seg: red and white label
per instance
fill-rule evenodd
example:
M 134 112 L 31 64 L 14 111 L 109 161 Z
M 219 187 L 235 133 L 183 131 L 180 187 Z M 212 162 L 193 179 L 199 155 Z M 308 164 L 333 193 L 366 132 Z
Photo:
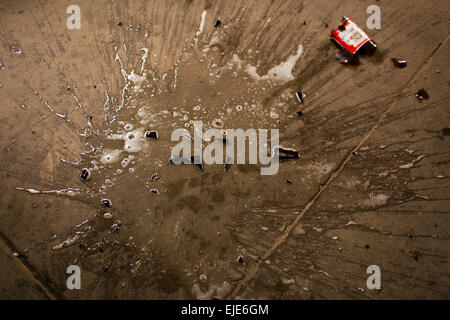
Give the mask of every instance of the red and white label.
M 343 30 L 336 29 L 332 32 L 331 37 L 339 43 L 343 47 L 351 53 L 355 54 L 362 45 L 366 42 L 371 39 L 358 25 L 348 18 L 346 21 L 340 24 L 346 28 Z

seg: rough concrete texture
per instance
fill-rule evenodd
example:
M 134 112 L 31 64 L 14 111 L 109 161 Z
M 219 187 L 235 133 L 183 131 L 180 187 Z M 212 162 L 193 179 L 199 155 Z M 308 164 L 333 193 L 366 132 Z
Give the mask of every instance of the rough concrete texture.
M 419 299 L 449 299 L 449 240 L 450 182 L 448 1 L 368 1 L 261 1 L 78 1 L 81 12 L 81 30 L 69 30 L 66 25 L 68 1 L 0 0 L 0 142 L 1 146 L 0 221 L 0 298 L 130 299 Z M 281 162 L 278 175 L 261 176 L 258 165 L 233 165 L 225 172 L 222 165 L 205 165 L 204 172 L 191 165 L 176 166 L 169 163 L 172 130 L 182 127 L 192 132 L 192 120 L 202 120 L 205 128 L 280 128 L 281 145 L 299 150 L 301 159 Z M 342 15 L 349 16 L 373 37 L 379 48 L 373 56 L 362 57 L 358 66 L 341 65 L 333 59 L 336 50 L 329 41 L 330 30 L 338 25 Z M 264 76 L 274 67 L 290 59 L 295 62 L 291 78 L 271 80 Z M 381 7 L 381 29 L 368 30 L 366 8 L 373 3 Z M 81 267 L 81 290 L 68 290 L 66 268 L 73 264 Z M 368 290 L 366 267 L 377 264 L 381 270 L 381 290 Z M 146 129 L 158 130 L 159 139 L 152 140 L 141 137 Z M 93 178 L 86 182 L 79 178 L 81 169 L 90 168 Z M 395 68 L 390 58 L 407 59 L 407 68 Z M 431 97 L 421 102 L 414 95 L 423 87 Z M 295 100 L 294 92 L 301 90 L 306 94 L 304 105 Z M 100 202 L 104 197 L 113 201 L 109 209 Z

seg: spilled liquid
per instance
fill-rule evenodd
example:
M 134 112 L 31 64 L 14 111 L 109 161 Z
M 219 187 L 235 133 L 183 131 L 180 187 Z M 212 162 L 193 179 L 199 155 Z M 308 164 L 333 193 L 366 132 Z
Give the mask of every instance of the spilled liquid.
M 34 194 L 52 194 L 82 201 L 92 206 L 92 218 L 76 226 L 52 242 L 52 247 L 55 251 L 78 247 L 80 252 L 76 262 L 92 270 L 100 270 L 123 286 L 156 288 L 163 297 L 226 298 L 235 283 L 243 277 L 246 262 L 252 256 L 240 239 L 248 222 L 246 213 L 269 205 L 276 207 L 288 199 L 292 202 L 294 195 L 273 184 L 273 177 L 260 176 L 260 165 L 234 165 L 226 172 L 223 165 L 206 165 L 203 172 L 193 165 L 172 165 L 168 160 L 175 142 L 171 141 L 171 132 L 182 127 L 193 134 L 193 121 L 203 121 L 203 131 L 210 128 L 229 129 L 281 129 L 294 117 L 298 106 L 292 89 L 283 86 L 292 79 L 292 71 L 302 53 L 302 46 L 298 45 L 280 65 L 268 67 L 265 74 L 258 73 L 261 65 L 252 65 L 254 52 L 234 53 L 229 40 L 235 30 L 230 26 L 224 25 L 217 29 L 208 41 L 198 42 L 204 28 L 205 12 L 203 12 L 198 32 L 175 65 L 164 73 L 150 67 L 149 61 L 152 54 L 147 48 L 140 48 L 140 63 L 132 70 L 125 70 L 123 57 L 115 50 L 116 72 L 122 77 L 123 87 L 120 93 L 105 92 L 104 123 L 94 123 L 74 93 L 70 93 L 86 120 L 86 125 L 80 129 L 64 114 L 57 114 L 47 101 L 42 101 L 45 106 L 77 133 L 85 148 L 79 159 L 60 159 L 66 166 L 89 170 L 90 176 L 82 188 L 74 187 L 58 190 L 38 190 L 21 186 L 16 189 Z M 147 139 L 144 133 L 149 130 L 157 130 L 159 139 Z M 261 197 L 263 191 L 271 196 Z M 104 203 L 105 198 L 109 200 L 108 207 Z

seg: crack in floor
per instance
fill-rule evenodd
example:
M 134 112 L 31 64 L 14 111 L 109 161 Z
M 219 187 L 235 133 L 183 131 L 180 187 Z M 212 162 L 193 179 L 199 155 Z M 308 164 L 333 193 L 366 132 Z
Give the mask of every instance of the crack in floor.
M 258 271 L 262 262 L 268 259 L 280 245 L 284 243 L 289 236 L 292 230 L 303 217 L 312 207 L 321 195 L 339 175 L 353 157 L 353 153 L 357 152 L 362 146 L 380 126 L 386 118 L 389 113 L 393 110 L 397 103 L 409 89 L 410 85 L 414 83 L 415 80 L 417 80 L 421 73 L 427 69 L 433 58 L 439 51 L 444 44 L 448 41 L 450 34 L 446 34 L 448 35 L 440 42 L 421 66 L 411 77 L 400 92 L 394 99 L 392 103 L 388 107 L 380 116 L 376 123 L 372 127 L 365 135 L 354 149 L 350 151 L 346 157 L 341 163 L 339 167 L 330 175 L 325 183 L 319 187 L 319 191 L 312 197 L 290 225 L 285 230 L 280 237 L 276 240 L 272 246 L 255 264 L 238 284 L 228 297 L 236 298 L 240 291 L 248 282 L 252 280 Z
M 13 243 L 9 240 L 7 236 L 0 232 L 0 246 L 8 256 L 11 255 L 14 261 L 20 268 L 30 281 L 32 281 L 48 299 L 53 300 L 59 299 L 58 295 L 54 293 L 52 289 L 48 286 L 35 269 L 26 259 L 25 257 L 18 254 L 16 249 Z

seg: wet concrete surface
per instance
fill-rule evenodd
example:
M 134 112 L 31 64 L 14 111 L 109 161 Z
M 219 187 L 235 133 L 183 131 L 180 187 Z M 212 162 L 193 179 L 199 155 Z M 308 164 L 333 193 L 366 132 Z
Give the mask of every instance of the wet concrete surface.
M 0 121 L 1 139 L 0 232 L 3 278 L 0 282 L 1 298 L 130 299 L 336 299 L 448 298 L 449 286 L 449 137 L 448 19 L 445 1 L 381 1 L 382 29 L 368 31 L 379 45 L 376 55 L 361 58 L 360 66 L 343 66 L 333 59 L 336 50 L 328 41 L 331 26 L 337 26 L 342 15 L 350 16 L 364 28 L 370 1 L 257 1 L 253 2 L 151 1 L 80 2 L 81 30 L 69 30 L 66 25 L 68 1 L 0 1 L 0 95 L 3 105 Z M 193 121 L 199 121 L 207 128 L 280 128 L 280 144 L 300 151 L 301 159 L 281 162 L 277 175 L 260 176 L 260 165 L 233 165 L 225 172 L 223 165 L 205 165 L 204 172 L 192 165 L 173 165 L 168 162 L 174 142 L 169 139 L 174 129 L 185 128 L 193 134 Z M 74 264 L 81 267 L 82 290 L 66 289 L 67 267 Z M 368 290 L 366 284 L 368 265 L 381 266 L 382 290 Z M 414 97 L 418 89 L 425 88 L 431 97 L 421 102 Z M 395 68 L 390 58 L 407 59 L 407 68 Z M 158 130 L 158 139 L 145 139 L 146 130 Z M 93 174 L 87 182 L 79 178 L 84 167 Z M 305 92 L 304 105 L 294 97 L 297 91 Z M 109 199 L 113 204 L 107 208 L 100 200 Z

